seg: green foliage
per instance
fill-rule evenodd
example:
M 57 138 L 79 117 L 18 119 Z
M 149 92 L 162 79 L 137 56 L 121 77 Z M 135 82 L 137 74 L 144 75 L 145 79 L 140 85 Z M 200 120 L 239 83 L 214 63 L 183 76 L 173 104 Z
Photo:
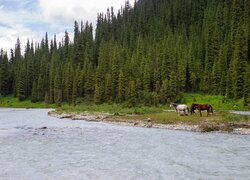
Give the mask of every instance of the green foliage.
M 85 103 L 78 105 L 74 106 L 66 105 L 66 104 L 58 108 L 57 107 L 57 111 L 68 112 L 75 112 L 98 113 L 103 113 L 118 114 L 122 115 L 129 114 L 142 114 L 157 113 L 162 112 L 162 107 L 155 107 L 139 106 L 131 108 L 127 107 L 127 105 L 125 104 L 100 104 L 102 105 L 94 104 L 86 104 Z
M 50 43 L 47 32 L 36 48 L 28 39 L 23 56 L 21 52 L 21 46 L 19 38 L 9 60 L 5 52 L 1 51 L 0 64 L 0 94 L 7 95 L 12 94 L 22 100 L 31 98 L 33 102 L 42 101 L 59 105 L 66 103 L 77 105 L 82 102 L 86 102 L 99 104 L 106 103 L 123 103 L 130 107 L 137 106 L 143 104 L 148 106 L 168 103 L 172 101 L 179 102 L 184 102 L 186 97 L 181 95 L 181 92 L 199 92 L 205 94 L 226 96 L 225 100 L 236 99 L 235 104 L 243 100 L 245 107 L 249 106 L 249 71 L 250 63 L 249 36 L 250 28 L 249 1 L 245 0 L 207 1 L 192 1 L 174 0 L 164 1 L 143 0 L 135 2 L 133 8 L 127 0 L 124 7 L 115 15 L 112 8 L 105 13 L 98 14 L 95 35 L 94 37 L 92 24 L 74 21 L 74 41 L 71 42 L 67 30 L 63 40 L 57 44 L 56 36 Z M 235 106 L 220 103 L 230 109 Z M 215 105 L 218 102 L 210 102 Z M 242 108 L 241 103 L 238 107 Z
M 187 93 L 184 93 L 182 94 L 183 98 L 183 102 L 184 102 L 189 106 L 191 106 L 192 103 L 207 104 L 211 104 L 212 105 L 214 110 L 216 111 L 221 110 L 245 110 L 249 108 L 245 107 L 244 108 L 243 99 L 236 100 L 228 98 L 224 96 L 220 95 L 211 95 Z
M 55 108 L 57 107 L 53 104 L 47 104 L 43 102 L 32 102 L 32 100 L 26 100 L 28 99 L 21 101 L 17 98 L 12 96 L 6 96 L 4 97 L 0 97 L 0 107 L 6 107 L 10 108 L 8 107 L 19 108 Z
M 8 94 L 9 82 L 8 65 L 8 61 L 7 54 L 2 51 L 4 50 L 1 50 L 0 57 L 0 94 L 5 95 L 7 95 Z
M 38 92 L 37 88 L 38 88 L 35 80 L 33 83 L 32 89 L 31 102 L 35 103 L 39 101 L 37 92 Z
M 61 83 L 62 84 L 60 75 L 60 71 L 59 68 L 57 68 L 55 73 L 54 82 L 53 92 L 54 96 L 54 101 L 56 105 L 60 106 L 62 102 L 62 87 Z

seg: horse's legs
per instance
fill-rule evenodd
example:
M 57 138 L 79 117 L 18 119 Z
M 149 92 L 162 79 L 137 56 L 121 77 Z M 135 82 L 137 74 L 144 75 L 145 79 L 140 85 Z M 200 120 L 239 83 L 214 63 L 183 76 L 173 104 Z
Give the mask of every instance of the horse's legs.
M 201 118 L 202 116 L 202 114 L 200 109 L 199 108 L 200 116 Z

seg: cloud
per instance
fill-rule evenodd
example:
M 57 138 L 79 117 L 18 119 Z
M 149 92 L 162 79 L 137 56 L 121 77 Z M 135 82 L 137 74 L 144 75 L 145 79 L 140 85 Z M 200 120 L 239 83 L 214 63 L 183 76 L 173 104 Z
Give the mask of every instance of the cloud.
M 22 49 L 24 49 L 28 39 L 35 42 L 40 42 L 44 36 L 47 31 L 50 39 L 54 39 L 53 38 L 55 34 L 57 37 L 57 42 L 61 42 L 65 34 L 65 30 L 67 30 L 71 39 L 73 39 L 74 20 L 80 21 L 81 19 L 84 23 L 88 20 L 91 24 L 92 22 L 94 29 L 96 24 L 97 14 L 101 12 L 106 12 L 107 8 L 113 6 L 115 14 L 125 2 L 125 0 L 10 0 L 1 0 L 0 9 L 0 47 L 8 51 L 12 48 L 15 48 L 15 44 L 18 37 L 21 41 Z
M 22 43 L 23 47 L 25 43 L 26 44 L 28 38 L 36 40 L 37 36 L 37 33 L 33 31 L 29 28 L 25 26 L 25 22 L 29 21 L 30 17 L 24 10 L 19 10 L 14 12 L 10 11 L 7 11 L 3 5 L 1 9 L 0 7 L 0 17 L 1 21 L 0 28 L 0 48 L 2 48 L 6 51 L 9 51 L 10 48 L 14 48 L 18 37 Z
M 126 1 L 122 0 L 69 0 L 39 0 L 39 4 L 41 9 L 41 12 L 45 20 L 51 22 L 58 22 L 71 23 L 75 20 L 79 21 L 80 20 L 92 22 L 94 25 L 95 21 L 96 23 L 97 13 L 102 12 L 106 12 L 107 8 L 113 6 L 115 11 L 116 12 L 121 6 Z
M 38 41 L 37 36 L 38 35 L 31 30 L 21 25 L 14 25 L 16 26 L 6 27 L 0 27 L 0 34 L 2 34 L 2 36 L 0 36 L 0 47 L 5 51 L 10 52 L 8 51 L 12 48 L 13 50 L 17 41 L 17 38 L 19 38 L 21 42 L 21 47 L 22 51 L 24 51 L 28 37 L 30 40 L 37 41 Z

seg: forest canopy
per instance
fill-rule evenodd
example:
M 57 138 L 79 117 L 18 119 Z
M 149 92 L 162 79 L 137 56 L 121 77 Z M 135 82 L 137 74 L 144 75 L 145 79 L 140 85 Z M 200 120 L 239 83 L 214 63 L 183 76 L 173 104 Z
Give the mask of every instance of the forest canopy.
M 131 106 L 138 104 L 154 105 L 180 100 L 180 92 L 201 92 L 207 94 L 222 95 L 229 98 L 239 99 L 243 98 L 244 105 L 250 105 L 250 0 L 137 0 L 132 7 L 128 2 L 115 14 L 112 7 L 107 9 L 107 13 L 98 13 L 96 30 L 90 23 L 74 22 L 74 40 L 70 42 L 67 30 L 63 42 L 57 42 L 56 37 L 49 41 L 47 33 L 40 43 L 35 46 L 33 42 L 27 41 L 24 54 L 21 53 L 21 45 L 18 38 L 9 58 L 2 49 L 0 53 L 0 95 L 13 95 L 22 100 L 30 98 L 33 102 L 42 101 L 59 105 L 63 102 L 76 104 L 83 102 L 93 102 L 97 104 L 106 103 L 126 103 Z

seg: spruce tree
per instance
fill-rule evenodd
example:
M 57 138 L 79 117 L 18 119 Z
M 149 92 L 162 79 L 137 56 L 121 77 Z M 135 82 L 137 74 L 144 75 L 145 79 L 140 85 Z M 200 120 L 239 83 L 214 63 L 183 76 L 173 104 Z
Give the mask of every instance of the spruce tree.
M 246 60 L 247 56 L 247 43 L 246 41 L 244 29 L 241 27 L 239 27 L 236 35 L 235 42 L 234 50 L 233 55 L 233 78 L 234 84 L 233 82 L 234 88 L 234 97 L 238 99 L 243 97 L 244 89 L 244 83 L 247 64 Z
M 118 84 L 118 102 L 121 103 L 125 100 L 125 80 L 124 80 L 125 78 L 122 70 L 121 69 L 119 73 Z
M 2 50 L 1 49 L 0 60 L 0 94 L 5 95 L 6 95 L 10 92 L 8 92 L 9 80 L 8 63 L 8 60 L 7 53 Z
M 54 97 L 54 101 L 56 105 L 60 106 L 62 102 L 63 98 L 62 100 L 62 88 L 61 79 L 60 70 L 61 69 L 57 68 L 56 69 L 54 80 L 54 85 L 53 83 L 54 87 L 53 86 L 54 93 L 53 91 Z

